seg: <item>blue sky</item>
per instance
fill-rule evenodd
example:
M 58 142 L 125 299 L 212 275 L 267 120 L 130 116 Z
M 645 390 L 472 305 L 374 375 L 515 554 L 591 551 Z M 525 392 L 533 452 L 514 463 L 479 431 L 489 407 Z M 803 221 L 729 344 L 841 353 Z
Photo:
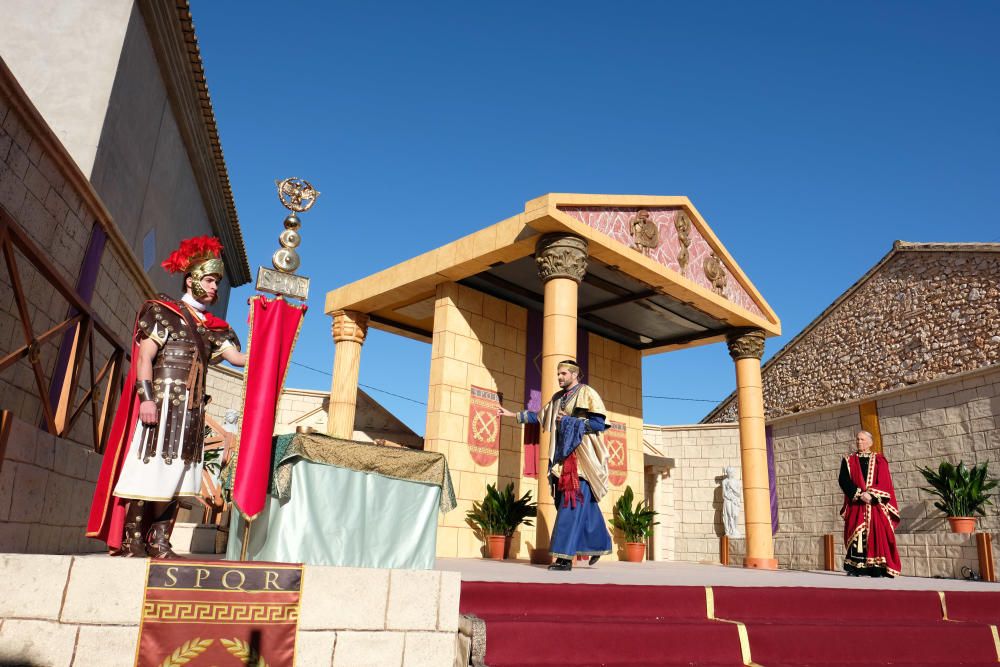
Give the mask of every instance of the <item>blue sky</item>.
M 324 293 L 515 214 L 526 201 L 546 192 L 687 195 L 782 319 L 785 336 L 767 341 L 767 356 L 774 353 L 901 239 L 912 241 L 1000 241 L 1000 3 L 992 2 L 543 2 L 228 3 L 193 0 L 192 8 L 252 270 L 269 264 L 284 213 L 274 194 L 274 178 L 308 177 L 323 193 L 316 207 L 303 217 L 302 273 L 312 278 L 311 306 L 293 360 L 324 373 L 293 365 L 286 386 L 328 390 L 333 353 L 329 318 L 322 312 Z M 734 388 L 734 371 L 723 344 L 645 359 L 644 395 L 720 400 Z M 363 351 L 360 382 L 421 402 L 426 400 L 431 346 L 372 330 Z M 714 403 L 645 398 L 644 413 L 648 423 L 696 423 Z M 424 406 L 372 390 L 371 394 L 419 433 L 424 431 Z M 228 317 L 245 337 L 245 304 L 251 285 L 233 291 Z

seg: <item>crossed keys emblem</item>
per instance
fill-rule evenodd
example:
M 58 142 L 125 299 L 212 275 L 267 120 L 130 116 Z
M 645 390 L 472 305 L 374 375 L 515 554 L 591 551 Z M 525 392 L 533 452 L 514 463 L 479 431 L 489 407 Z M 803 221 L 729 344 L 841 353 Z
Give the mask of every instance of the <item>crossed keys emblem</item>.
M 485 411 L 477 411 L 473 420 L 472 429 L 473 438 L 478 441 L 483 442 L 492 442 L 496 440 L 498 433 L 498 417 Z
M 609 465 L 625 465 L 625 443 L 618 440 L 613 440 L 608 443 L 609 447 Z

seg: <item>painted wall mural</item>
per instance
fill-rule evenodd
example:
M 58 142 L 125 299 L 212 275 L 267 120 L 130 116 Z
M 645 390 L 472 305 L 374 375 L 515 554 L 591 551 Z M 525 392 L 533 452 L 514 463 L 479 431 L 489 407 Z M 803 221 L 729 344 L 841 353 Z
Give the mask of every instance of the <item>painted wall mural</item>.
M 682 275 L 752 313 L 764 317 L 763 312 L 714 251 L 683 210 L 675 208 L 605 207 L 576 207 L 560 206 L 559 210 L 628 247 L 636 249 L 662 265 Z

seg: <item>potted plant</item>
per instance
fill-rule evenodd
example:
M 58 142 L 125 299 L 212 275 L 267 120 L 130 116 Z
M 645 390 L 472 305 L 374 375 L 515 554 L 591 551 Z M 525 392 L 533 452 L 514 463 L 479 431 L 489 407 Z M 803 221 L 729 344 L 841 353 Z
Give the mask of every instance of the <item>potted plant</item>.
M 987 493 L 998 485 L 998 481 L 987 477 L 987 463 L 976 465 L 969 469 L 961 462 L 956 466 L 947 461 L 943 461 L 936 472 L 928 467 L 918 468 L 931 487 L 923 489 L 941 499 L 933 505 L 946 514 L 953 533 L 973 533 L 975 529 L 976 514 L 985 516 L 984 506 L 992 503 Z
M 473 509 L 467 513 L 467 519 L 482 535 L 488 546 L 490 558 L 499 560 L 507 557 L 512 536 L 520 525 L 533 526 L 530 517 L 535 517 L 537 513 L 537 506 L 531 502 L 531 491 L 518 498 L 514 496 L 514 483 L 510 482 L 501 493 L 492 483 L 487 486 L 486 495 L 482 501 L 473 503 Z
M 614 505 L 611 525 L 622 532 L 626 541 L 625 550 L 626 562 L 641 562 L 644 558 L 646 547 L 645 541 L 650 535 L 654 526 L 658 524 L 654 519 L 657 513 L 648 507 L 645 501 L 636 502 L 633 507 L 634 495 L 631 486 L 627 486 L 623 494 Z

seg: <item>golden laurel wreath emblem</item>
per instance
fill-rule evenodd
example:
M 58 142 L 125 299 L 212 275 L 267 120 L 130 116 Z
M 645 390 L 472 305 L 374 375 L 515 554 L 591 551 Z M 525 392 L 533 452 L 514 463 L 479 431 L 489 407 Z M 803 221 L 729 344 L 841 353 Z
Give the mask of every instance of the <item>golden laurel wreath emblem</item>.
M 208 639 L 194 638 L 182 644 L 161 663 L 160 667 L 181 667 L 200 655 L 213 643 L 214 639 Z
M 231 640 L 221 639 L 219 640 L 229 653 L 233 655 L 240 660 L 248 667 L 268 667 L 268 663 L 260 656 L 256 656 L 247 642 L 243 641 L 237 638 Z

